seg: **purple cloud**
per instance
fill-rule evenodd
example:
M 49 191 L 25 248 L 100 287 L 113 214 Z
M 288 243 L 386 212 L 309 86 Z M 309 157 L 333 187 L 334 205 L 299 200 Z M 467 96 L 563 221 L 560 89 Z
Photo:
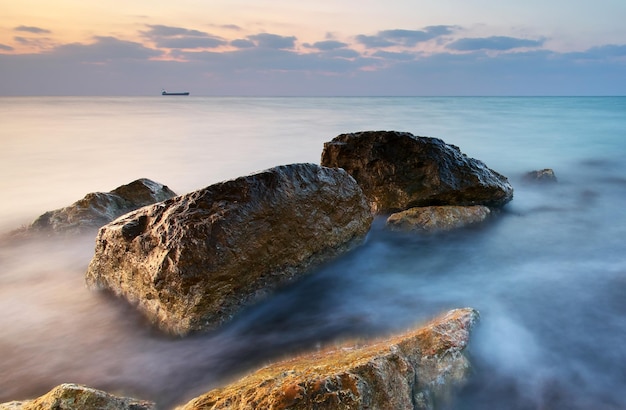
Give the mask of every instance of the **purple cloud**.
M 431 26 L 427 27 L 422 30 L 413 30 L 397 29 L 385 30 L 378 32 L 375 36 L 365 35 L 357 35 L 356 40 L 368 48 L 385 48 L 394 46 L 398 46 L 412 47 L 421 42 L 425 42 L 438 37 L 452 33 L 456 26 L 447 26 L 442 25 L 438 26 Z
M 46 29 L 41 28 L 32 26 L 27 26 L 21 25 L 13 29 L 14 31 L 27 32 L 34 34 L 44 34 L 51 33 L 51 31 Z
M 216 48 L 228 44 L 226 40 L 218 36 L 213 35 L 209 33 L 193 29 L 161 25 L 148 25 L 149 30 L 142 32 L 143 36 L 155 43 L 158 48 L 177 49 L 189 49 Z
M 293 49 L 295 45 L 296 37 L 294 36 L 282 36 L 274 34 L 266 33 L 262 33 L 254 35 L 248 36 L 248 39 L 254 42 L 257 46 L 262 48 L 277 49 Z
M 493 50 L 500 51 L 504 51 L 519 48 L 530 48 L 542 46 L 545 40 L 533 40 L 518 38 L 503 36 L 490 36 L 492 37 L 476 38 L 464 38 L 454 41 L 445 47 L 452 50 L 461 51 Z

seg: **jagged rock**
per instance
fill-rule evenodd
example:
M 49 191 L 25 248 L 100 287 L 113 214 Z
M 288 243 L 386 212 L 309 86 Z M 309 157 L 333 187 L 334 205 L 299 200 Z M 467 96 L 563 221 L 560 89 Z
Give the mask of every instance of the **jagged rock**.
M 393 214 L 389 216 L 386 222 L 387 226 L 393 230 L 418 231 L 429 232 L 448 231 L 484 221 L 490 215 L 491 211 L 488 207 L 481 205 L 473 206 L 443 206 L 417 207 Z
M 478 312 L 470 308 L 452 310 L 420 328 L 402 335 L 362 346 L 349 346 L 313 353 L 267 366 L 225 387 L 211 391 L 181 406 L 177 410 L 224 409 L 319 409 L 433 409 L 450 403 L 455 390 L 465 382 L 470 364 L 463 352 L 468 343 L 471 328 L 478 319 Z
M 34 233 L 55 234 L 75 234 L 97 229 L 124 214 L 144 206 L 156 203 L 176 196 L 177 195 L 166 186 L 145 178 L 136 180 L 126 185 L 121 186 L 107 193 L 97 192 L 88 194 L 82 199 L 67 207 L 47 212 L 40 216 L 28 227 L 15 233 L 30 234 Z
M 24 401 L 16 401 L 0 404 L 0 410 L 112 410 L 150 410 L 155 408 L 155 404 L 151 402 L 123 397 L 118 397 L 103 391 L 98 390 L 85 386 L 74 384 L 63 384 L 56 387 L 46 394 L 36 399 Z
M 142 208 L 101 228 L 96 241 L 96 250 L 85 277 L 91 288 L 108 289 L 135 304 L 150 320 L 169 333 L 184 335 L 188 332 L 215 328 L 228 320 L 244 307 L 253 304 L 279 286 L 306 272 L 309 268 L 348 249 L 364 237 L 373 219 L 364 195 L 352 177 L 344 171 L 311 164 L 294 164 L 274 168 L 252 175 L 216 184 L 153 206 Z
M 343 134 L 324 144 L 321 162 L 323 166 L 342 168 L 354 177 L 368 198 L 375 213 L 391 213 L 419 206 L 448 205 L 482 205 L 496 207 L 502 206 L 513 198 L 513 189 L 506 177 L 490 169 L 480 161 L 466 156 L 456 146 L 447 144 L 440 139 L 415 136 L 407 132 L 385 131 L 366 131 L 357 133 Z
M 546 169 L 531 171 L 523 175 L 523 179 L 525 182 L 546 183 L 553 183 L 557 182 L 557 179 L 553 169 L 546 168 Z

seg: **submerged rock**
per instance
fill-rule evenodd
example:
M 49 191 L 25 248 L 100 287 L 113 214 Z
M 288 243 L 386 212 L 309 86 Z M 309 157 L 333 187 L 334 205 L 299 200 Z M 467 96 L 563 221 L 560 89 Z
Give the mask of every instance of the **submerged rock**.
M 342 170 L 327 168 L 312 164 L 294 164 L 274 168 L 252 175 L 224 182 L 151 206 L 142 208 L 103 227 L 97 236 L 95 254 L 86 273 L 86 281 L 91 288 L 108 289 L 135 304 L 150 320 L 169 333 L 183 335 L 193 331 L 213 329 L 229 320 L 243 308 L 256 302 L 279 286 L 306 272 L 311 267 L 348 249 L 365 236 L 373 219 L 362 191 L 352 177 Z
M 490 169 L 480 161 L 466 156 L 456 146 L 447 144 L 440 139 L 415 136 L 407 132 L 385 131 L 367 131 L 358 133 L 342 134 L 324 144 L 321 162 L 323 166 L 342 168 L 355 178 L 370 201 L 373 210 L 377 213 L 391 213 L 419 206 L 448 205 L 482 205 L 496 207 L 504 205 L 513 198 L 513 189 L 506 177 Z
M 82 199 L 67 207 L 47 212 L 40 216 L 28 227 L 15 233 L 30 234 L 34 233 L 53 234 L 76 234 L 97 229 L 124 214 L 144 206 L 156 203 L 176 196 L 177 195 L 166 186 L 148 179 L 138 179 L 126 185 L 121 186 L 107 193 L 97 192 L 88 194 Z
M 452 310 L 422 327 L 402 335 L 360 346 L 347 345 L 335 349 L 313 353 L 267 366 L 225 387 L 211 391 L 181 406 L 177 410 L 224 409 L 319 409 L 432 409 L 449 404 L 456 389 L 464 384 L 470 365 L 463 352 L 468 343 L 471 329 L 478 319 L 478 312 L 470 308 Z
M 386 222 L 387 226 L 393 230 L 419 231 L 428 232 L 448 231 L 484 221 L 490 215 L 491 211 L 488 207 L 481 205 L 473 206 L 443 206 L 417 207 L 393 214 L 389 216 Z
M 46 394 L 36 399 L 24 401 L 17 401 L 0 404 L 0 410 L 112 410 L 150 410 L 155 408 L 155 403 L 124 397 L 118 397 L 111 394 L 82 385 L 72 384 L 63 384 L 56 387 Z
M 523 179 L 525 182 L 546 183 L 556 183 L 557 179 L 553 169 L 546 168 L 546 169 L 531 171 L 523 175 Z

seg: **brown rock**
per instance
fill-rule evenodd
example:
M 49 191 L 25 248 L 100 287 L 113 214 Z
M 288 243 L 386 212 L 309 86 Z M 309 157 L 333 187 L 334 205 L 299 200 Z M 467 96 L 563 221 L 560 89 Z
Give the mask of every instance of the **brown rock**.
M 0 404 L 0 410 L 108 410 L 150 410 L 155 408 L 155 403 L 124 397 L 118 397 L 108 393 L 85 386 L 74 384 L 63 384 L 56 387 L 46 394 L 36 399 L 25 401 L 17 401 Z
M 177 195 L 166 186 L 148 179 L 138 179 L 126 185 L 121 186 L 107 193 L 97 192 L 88 194 L 82 199 L 67 207 L 47 212 L 37 218 L 31 225 L 20 232 L 26 234 L 38 233 L 51 234 L 75 234 L 97 229 L 124 214 L 144 206 L 156 203 L 176 196 Z
M 490 169 L 482 162 L 466 156 L 455 146 L 446 144 L 440 139 L 415 136 L 407 132 L 385 131 L 367 131 L 340 135 L 324 145 L 321 162 L 323 166 L 343 168 L 354 177 L 370 201 L 373 210 L 377 213 L 389 213 L 419 206 L 448 205 L 483 205 L 496 207 L 504 205 L 513 198 L 513 189 L 506 177 Z
M 557 182 L 557 179 L 553 169 L 546 168 L 546 169 L 531 171 L 525 174 L 523 178 L 524 182 L 548 183 L 553 183 Z
M 390 215 L 386 222 L 388 227 L 394 230 L 418 231 L 429 232 L 448 231 L 484 221 L 489 216 L 491 212 L 488 207 L 480 205 L 473 206 L 444 206 L 416 207 Z
M 181 406 L 177 410 L 222 409 L 319 409 L 432 409 L 439 405 L 449 404 L 456 389 L 464 383 L 469 367 L 469 362 L 463 352 L 469 341 L 470 329 L 478 319 L 478 312 L 469 308 L 452 310 L 418 329 L 399 336 L 361 346 L 345 346 L 332 350 L 318 352 L 273 364 L 259 370 L 228 386 L 211 391 Z
M 220 183 L 162 203 L 140 209 L 103 227 L 97 237 L 95 254 L 86 274 L 87 284 L 93 288 L 108 289 L 135 304 L 152 321 L 165 331 L 180 335 L 193 331 L 212 329 L 227 321 L 244 307 L 254 303 L 279 286 L 307 272 L 309 268 L 348 249 L 365 236 L 372 222 L 372 216 L 363 193 L 354 180 L 345 171 L 321 167 L 313 164 L 295 164 L 275 168 L 252 175 Z

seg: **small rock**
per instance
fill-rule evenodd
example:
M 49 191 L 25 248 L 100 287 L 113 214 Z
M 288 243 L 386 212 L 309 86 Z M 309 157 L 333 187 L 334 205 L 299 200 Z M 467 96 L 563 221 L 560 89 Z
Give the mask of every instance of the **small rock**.
M 531 171 L 525 174 L 523 178 L 525 182 L 548 183 L 556 183 L 557 179 L 553 169 L 546 168 L 546 169 Z
M 417 231 L 430 232 L 447 231 L 482 222 L 492 213 L 488 207 L 480 205 L 474 206 L 444 206 L 416 207 L 390 215 L 386 223 L 389 228 L 393 230 Z
M 97 192 L 88 194 L 82 199 L 67 207 L 47 212 L 40 216 L 29 226 L 21 230 L 12 233 L 16 235 L 43 234 L 47 235 L 58 234 L 77 234 L 97 229 L 124 214 L 144 206 L 169 199 L 177 195 L 166 186 L 145 178 L 136 180 L 126 185 L 121 186 L 107 193 Z
M 0 410 L 150 410 L 155 409 L 155 404 L 152 402 L 123 397 L 118 397 L 103 391 L 97 390 L 86 386 L 74 384 L 63 384 L 56 387 L 46 394 L 36 399 L 24 401 L 16 401 L 0 404 Z

